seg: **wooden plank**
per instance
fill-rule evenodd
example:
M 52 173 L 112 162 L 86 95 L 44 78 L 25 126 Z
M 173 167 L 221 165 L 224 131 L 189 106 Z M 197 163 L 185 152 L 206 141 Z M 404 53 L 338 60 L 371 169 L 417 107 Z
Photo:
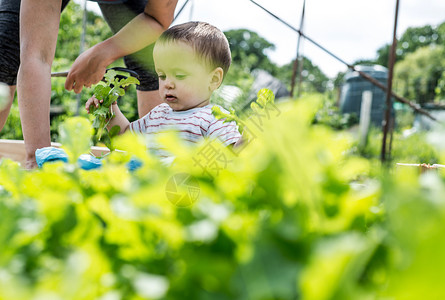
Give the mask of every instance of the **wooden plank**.
M 18 162 L 23 165 L 25 163 L 25 159 L 26 155 L 24 141 L 22 140 L 12 140 L 0 139 L 0 160 L 3 158 L 9 158 L 13 160 Z M 90 150 L 94 156 L 99 157 L 106 154 L 110 152 L 108 148 L 104 147 L 93 146 Z M 61 143 L 52 142 L 50 146 L 57 147 L 61 147 Z
M 370 127 L 371 119 L 372 104 L 372 100 L 373 96 L 372 91 L 368 90 L 364 91 L 363 90 L 362 96 L 360 116 L 359 129 L 359 145 L 361 149 L 365 148 L 367 144 L 369 131 Z

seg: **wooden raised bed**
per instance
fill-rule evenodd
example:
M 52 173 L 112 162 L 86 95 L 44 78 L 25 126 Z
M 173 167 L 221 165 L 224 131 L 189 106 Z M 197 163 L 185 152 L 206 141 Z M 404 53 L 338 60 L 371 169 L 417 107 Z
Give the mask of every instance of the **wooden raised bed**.
M 424 173 L 425 171 L 432 170 L 445 170 L 445 165 L 438 164 L 434 164 L 432 165 L 423 163 L 421 164 L 403 163 L 397 163 L 396 166 L 399 167 L 407 167 L 416 168 L 418 169 L 420 173 Z
M 9 158 L 22 164 L 22 166 L 25 162 L 25 146 L 23 140 L 12 140 L 0 139 L 0 160 L 4 158 Z M 91 148 L 91 152 L 94 156 L 98 157 L 110 152 L 109 149 L 105 147 L 101 147 L 93 146 Z M 56 147 L 60 147 L 61 145 L 60 143 L 56 143 L 52 142 L 50 146 Z

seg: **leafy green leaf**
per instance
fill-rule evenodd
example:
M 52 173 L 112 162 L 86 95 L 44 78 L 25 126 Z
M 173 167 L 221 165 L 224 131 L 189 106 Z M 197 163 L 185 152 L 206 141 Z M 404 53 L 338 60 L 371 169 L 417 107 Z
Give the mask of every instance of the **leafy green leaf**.
M 105 83 L 101 82 L 94 87 L 93 91 L 96 98 L 103 101 L 98 108 L 91 106 L 90 112 L 95 118 L 93 122 L 93 126 L 96 130 L 96 136 L 98 141 L 102 140 L 104 134 L 108 133 L 106 127 L 109 121 L 113 116 L 113 115 L 110 109 L 111 104 L 115 102 L 119 97 L 125 95 L 125 89 L 122 87 L 132 84 L 140 83 L 137 79 L 130 76 L 121 80 L 117 76 L 118 74 L 115 70 L 111 69 L 107 71 L 104 77 Z M 110 146 L 112 141 L 108 142 L 111 136 L 104 138 Z
M 116 88 L 115 91 L 115 93 L 119 95 L 120 96 L 121 96 L 125 95 L 125 90 L 122 88 Z
M 96 85 L 93 90 L 93 92 L 95 96 L 98 100 L 101 100 L 105 98 L 109 92 L 110 88 L 108 86 L 104 86 L 101 82 L 101 84 Z
M 88 151 L 90 147 L 91 143 L 92 132 L 91 128 L 91 124 L 86 118 L 82 117 L 74 117 L 67 120 L 60 125 L 59 130 L 60 136 L 60 140 L 64 148 L 66 149 L 71 160 L 72 161 L 76 160 L 80 155 Z
M 117 74 L 117 72 L 115 70 L 111 69 L 109 70 L 108 70 L 104 76 L 106 82 L 109 86 L 109 84 L 114 82 L 115 77 Z
M 130 76 L 131 77 L 124 78 L 119 81 L 119 85 L 123 87 L 126 87 L 132 84 L 140 84 L 140 82 L 137 78 Z
M 257 94 L 257 98 L 256 102 L 264 108 L 265 106 L 269 104 L 273 104 L 274 102 L 275 97 L 273 93 L 270 89 L 264 88 L 262 89 L 260 89 Z
M 100 106 L 92 113 L 97 116 L 101 116 L 106 117 L 109 113 L 109 108 L 106 107 L 102 105 L 103 106 Z
M 257 104 L 259 103 L 253 102 L 252 102 L 250 106 L 254 113 L 255 112 L 257 114 L 261 114 L 261 107 Z

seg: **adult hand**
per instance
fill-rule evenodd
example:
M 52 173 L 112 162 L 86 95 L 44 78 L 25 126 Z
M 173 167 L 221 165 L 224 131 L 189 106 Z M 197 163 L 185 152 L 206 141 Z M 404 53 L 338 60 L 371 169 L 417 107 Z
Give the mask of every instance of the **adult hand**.
M 84 86 L 89 87 L 102 79 L 105 73 L 107 66 L 117 59 L 126 55 L 136 52 L 154 42 L 164 30 L 166 30 L 173 20 L 177 0 L 153 0 L 147 2 L 144 12 L 135 17 L 112 37 L 98 44 L 81 54 L 74 62 L 68 74 L 65 84 L 65 88 L 70 91 L 72 90 L 76 93 L 80 93 Z
M 69 91 L 74 90 L 75 93 L 80 93 L 84 86 L 87 87 L 91 87 L 91 85 L 98 83 L 103 77 L 106 71 L 106 67 L 110 64 L 105 60 L 105 56 L 100 55 L 100 43 L 81 54 L 74 62 L 67 76 L 65 84 L 65 88 Z

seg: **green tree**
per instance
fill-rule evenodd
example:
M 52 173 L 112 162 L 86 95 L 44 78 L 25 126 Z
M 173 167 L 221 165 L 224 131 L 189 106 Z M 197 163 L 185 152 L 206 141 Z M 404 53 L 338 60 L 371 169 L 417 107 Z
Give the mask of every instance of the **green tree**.
M 245 29 L 238 29 L 225 32 L 230 44 L 233 64 L 232 68 L 237 70 L 237 75 L 242 71 L 249 73 L 255 69 L 262 69 L 268 72 L 275 77 L 286 83 L 290 89 L 294 61 L 292 61 L 281 67 L 271 62 L 267 55 L 267 51 L 275 49 L 275 46 L 256 33 Z M 308 58 L 303 57 L 302 80 L 302 92 L 322 92 L 326 91 L 327 84 L 329 79 L 320 69 L 311 62 Z M 247 77 L 241 74 L 240 78 Z M 231 81 L 234 82 L 233 77 L 231 75 Z
M 266 51 L 275 49 L 275 45 L 269 42 L 255 32 L 245 29 L 239 29 L 235 30 L 231 30 L 224 32 L 230 44 L 232 55 L 232 59 L 233 63 L 242 66 L 248 73 L 255 69 L 263 69 L 275 76 L 277 69 L 275 64 L 271 62 L 267 55 Z
M 403 60 L 398 62 L 395 66 L 394 79 L 394 87 L 397 93 L 401 94 L 403 96 L 416 101 L 421 104 L 431 101 L 435 98 L 435 91 L 436 87 L 445 67 L 444 52 L 444 46 L 428 46 L 420 48 L 414 52 L 407 55 Z
M 372 59 L 360 59 L 356 60 L 353 64 L 354 65 L 372 65 L 376 64 L 376 61 Z
M 445 43 L 445 22 L 444 22 L 437 26 L 438 42 L 436 42 L 442 44 Z
M 339 72 L 333 80 L 333 83 L 335 88 L 339 88 L 343 83 L 346 72 Z
M 415 52 L 418 49 L 427 46 L 431 44 L 442 44 L 444 40 L 445 34 L 444 28 L 443 30 L 443 35 L 439 34 L 439 30 L 440 26 L 437 28 L 430 25 L 426 25 L 421 27 L 411 27 L 406 30 L 400 38 L 397 43 L 396 53 L 397 55 L 397 61 L 403 60 L 407 54 Z M 377 50 L 377 56 L 376 63 L 387 67 L 388 63 L 390 48 L 390 44 L 387 44 Z M 445 23 L 441 24 L 442 28 Z
M 375 61 L 375 63 L 386 67 L 388 66 L 389 53 L 390 47 L 388 43 L 377 50 L 377 58 Z
M 303 56 L 303 65 L 301 73 L 301 92 L 309 93 L 313 92 L 317 92 L 322 93 L 326 91 L 327 85 L 329 78 L 321 71 L 319 67 L 315 65 L 307 58 Z M 277 78 L 287 83 L 290 89 L 291 80 L 293 72 L 294 64 L 294 60 L 278 69 Z M 296 81 L 296 87 L 298 84 L 299 74 L 297 74 Z
M 399 39 L 397 43 L 396 54 L 396 69 L 394 75 L 394 90 L 403 96 L 421 103 L 432 101 L 437 96 L 442 97 L 445 84 L 441 80 L 444 64 L 441 58 L 443 55 L 443 48 L 445 37 L 445 22 L 437 26 L 428 25 L 417 27 L 411 27 L 406 30 Z M 377 50 L 377 56 L 375 60 L 369 60 L 364 62 L 379 64 L 387 67 L 390 53 L 390 44 L 386 44 Z
M 80 42 L 82 33 L 83 9 L 80 5 L 71 1 L 67 6 L 61 15 L 55 58 L 55 60 L 65 59 L 68 66 L 76 59 L 80 51 Z M 84 49 L 85 50 L 113 35 L 108 26 L 102 17 L 91 11 L 87 11 L 85 42 Z

